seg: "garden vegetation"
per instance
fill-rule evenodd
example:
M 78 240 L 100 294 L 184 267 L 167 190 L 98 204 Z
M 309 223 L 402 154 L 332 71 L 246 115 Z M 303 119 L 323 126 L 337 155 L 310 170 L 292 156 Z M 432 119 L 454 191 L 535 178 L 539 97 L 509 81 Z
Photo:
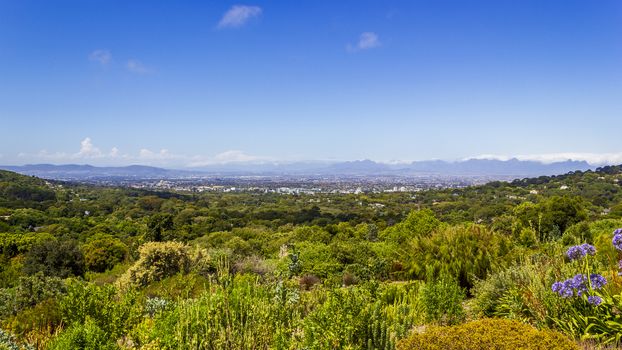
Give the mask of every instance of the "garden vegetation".
M 286 195 L 263 193 L 193 193 L 159 192 L 48 181 L 0 170 L 0 349 L 421 349 L 574 349 L 622 346 L 622 229 L 622 168 L 607 167 L 596 170 L 455 189 L 442 189 L 408 193 Z

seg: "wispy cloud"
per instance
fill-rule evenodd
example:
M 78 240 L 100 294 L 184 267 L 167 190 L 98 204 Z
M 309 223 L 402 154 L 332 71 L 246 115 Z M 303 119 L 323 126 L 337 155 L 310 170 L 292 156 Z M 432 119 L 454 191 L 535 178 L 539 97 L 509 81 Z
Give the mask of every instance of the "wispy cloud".
M 238 150 L 231 150 L 220 153 L 215 156 L 215 159 L 220 162 L 226 163 L 227 162 L 244 162 L 258 160 L 258 157 L 247 154 L 242 151 Z
M 126 69 L 130 72 L 138 74 L 146 74 L 151 72 L 151 69 L 146 66 L 141 62 L 137 60 L 133 59 L 131 59 L 126 62 Z
M 110 152 L 105 152 L 94 145 L 90 137 L 85 137 L 80 143 L 80 147 L 78 151 L 74 153 L 58 152 L 50 152 L 44 149 L 35 154 L 19 153 L 18 157 L 27 159 L 31 159 L 35 161 L 51 161 L 58 162 L 81 161 L 85 161 L 109 159 L 115 159 L 120 157 L 118 148 L 113 147 Z
M 350 52 L 355 52 L 363 50 L 367 50 L 375 48 L 381 46 L 381 42 L 378 35 L 373 32 L 364 32 L 360 34 L 357 44 L 348 44 L 345 49 Z
M 585 161 L 591 165 L 603 165 L 622 164 L 622 153 L 600 153 L 578 152 L 563 152 L 561 153 L 529 154 L 523 155 L 513 155 L 515 156 L 502 155 L 486 154 L 468 158 L 469 159 L 485 159 L 508 160 L 514 158 L 520 160 L 536 161 L 548 164 L 558 162 L 570 160 L 581 161 Z
M 242 26 L 246 23 L 252 18 L 260 16 L 262 13 L 262 9 L 257 6 L 234 5 L 226 12 L 221 19 L 218 24 L 218 28 L 234 28 Z
M 144 164 L 162 166 L 201 167 L 213 165 L 219 165 L 231 163 L 254 163 L 274 160 L 271 158 L 251 155 L 239 150 L 231 150 L 222 152 L 212 156 L 199 154 L 197 155 L 179 154 L 173 153 L 166 149 L 162 149 L 154 151 L 147 148 L 142 148 L 136 153 L 123 153 L 118 147 L 112 147 L 108 153 L 95 145 L 90 137 L 86 137 L 80 143 L 79 149 L 75 152 L 71 153 L 67 152 L 50 152 L 47 150 L 42 150 L 34 154 L 25 153 L 21 153 L 17 156 L 26 162 L 50 162 L 55 163 L 86 162 L 98 165 L 117 165 Z
M 107 50 L 103 49 L 99 49 L 95 50 L 89 54 L 89 60 L 93 62 L 96 62 L 102 65 L 106 65 L 111 62 L 112 58 L 112 57 L 111 53 Z

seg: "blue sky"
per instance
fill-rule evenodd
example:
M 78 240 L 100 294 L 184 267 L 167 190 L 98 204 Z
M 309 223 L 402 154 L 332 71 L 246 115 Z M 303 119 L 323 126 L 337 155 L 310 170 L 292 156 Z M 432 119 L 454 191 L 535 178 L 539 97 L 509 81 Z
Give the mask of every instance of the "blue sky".
M 245 2 L 205 1 L 63 1 L 0 0 L 0 164 L 46 163 L 147 164 L 179 167 L 238 161 L 349 160 L 367 158 L 384 162 L 434 159 L 452 160 L 485 155 L 553 161 L 569 157 L 599 163 L 622 163 L 619 132 L 622 128 L 622 2 L 618 0 L 362 1 L 267 1 Z

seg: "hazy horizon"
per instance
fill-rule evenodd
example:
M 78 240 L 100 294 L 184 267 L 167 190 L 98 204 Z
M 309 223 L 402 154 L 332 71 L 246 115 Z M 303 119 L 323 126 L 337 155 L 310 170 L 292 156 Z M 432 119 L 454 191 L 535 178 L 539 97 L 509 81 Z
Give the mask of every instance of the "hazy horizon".
M 622 163 L 618 132 L 622 126 L 622 2 L 616 1 L 444 1 L 244 2 L 228 2 L 78 1 L 41 2 L 25 0 L 0 2 L 0 120 L 3 133 L 0 142 L 0 164 L 14 165 L 35 163 L 113 165 L 139 164 L 173 168 L 244 162 L 347 161 L 367 159 L 387 163 L 437 159 L 452 161 L 471 158 L 518 159 L 551 162 L 572 159 L 598 165 Z

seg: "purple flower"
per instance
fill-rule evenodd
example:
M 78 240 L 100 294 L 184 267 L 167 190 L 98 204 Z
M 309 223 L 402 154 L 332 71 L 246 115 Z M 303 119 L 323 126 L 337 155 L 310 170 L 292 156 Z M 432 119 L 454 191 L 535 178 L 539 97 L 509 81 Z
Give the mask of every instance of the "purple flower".
M 593 305 L 596 306 L 600 305 L 602 302 L 602 298 L 598 296 L 589 296 L 588 298 L 588 302 Z
M 566 254 L 570 260 L 577 260 L 582 258 L 586 255 L 585 254 L 584 250 L 579 246 L 572 246 L 567 250 Z
M 571 281 L 573 288 L 578 289 L 584 289 L 586 286 L 587 278 L 585 275 L 581 274 L 578 274 L 574 276 Z
M 597 274 L 591 274 L 590 276 L 590 280 L 592 288 L 593 289 L 599 289 L 603 287 L 603 286 L 607 284 L 607 280 L 601 275 Z
M 596 251 L 595 247 L 592 245 L 585 243 L 580 246 L 584 251 L 586 255 L 595 255 Z
M 568 279 L 563 282 L 557 282 L 553 283 L 552 288 L 551 286 L 553 292 L 557 293 L 560 297 L 566 298 L 571 297 L 574 295 L 574 288 L 573 281 L 572 279 Z
M 570 260 L 577 260 L 582 258 L 586 256 L 587 255 L 593 255 L 597 252 L 596 251 L 595 247 L 589 244 L 585 243 L 584 244 L 570 247 L 567 251 L 566 254 Z M 621 238 L 622 240 L 622 236 L 621 234 Z
M 622 252 L 622 229 L 616 229 L 614 232 L 614 237 L 613 235 L 612 243 L 617 250 L 621 250 Z

